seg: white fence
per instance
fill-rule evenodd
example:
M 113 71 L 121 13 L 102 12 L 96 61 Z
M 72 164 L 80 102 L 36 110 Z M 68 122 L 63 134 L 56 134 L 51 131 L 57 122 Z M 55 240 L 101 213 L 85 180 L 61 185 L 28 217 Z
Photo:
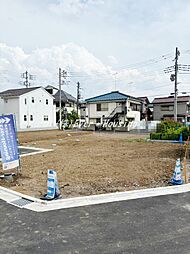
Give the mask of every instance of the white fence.
M 129 132 L 131 130 L 156 130 L 157 126 L 158 123 L 159 125 L 160 121 L 147 121 L 143 120 L 141 121 L 133 121 L 128 124 L 128 128 Z

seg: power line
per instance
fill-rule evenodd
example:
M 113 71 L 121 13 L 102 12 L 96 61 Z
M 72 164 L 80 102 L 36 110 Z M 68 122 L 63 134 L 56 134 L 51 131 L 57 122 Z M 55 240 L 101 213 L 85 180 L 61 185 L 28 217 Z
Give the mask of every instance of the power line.
M 160 72 L 155 73 L 149 72 L 145 72 L 147 73 L 142 74 L 144 73 L 139 73 L 138 77 L 139 76 L 141 76 L 141 75 L 146 78 L 150 77 L 151 78 L 158 76 L 156 75 L 162 76 L 166 74 L 162 73 L 158 73 Z M 93 76 L 87 81 L 90 82 L 96 82 L 109 81 L 113 81 L 114 79 L 114 78 L 110 76 L 110 78 L 98 78 L 94 79 Z M 117 81 L 118 82 L 122 81 L 127 80 L 127 76 L 126 78 L 121 77 L 123 78 L 119 78 L 118 76 Z M 148 75 L 148 73 L 151 73 L 151 75 Z M 76 77 L 71 77 L 74 78 Z
M 172 57 L 172 55 L 170 54 L 165 54 L 167 55 L 163 55 L 160 57 L 155 58 L 144 61 L 134 64 L 127 65 L 124 67 L 122 68 L 127 68 L 134 67 L 129 70 L 135 70 L 139 68 L 146 67 L 146 66 L 154 63 L 158 63 L 168 59 Z M 68 77 L 75 77 L 77 78 L 82 77 L 80 78 L 87 77 L 91 77 L 95 75 L 100 75 L 98 76 L 102 75 L 104 76 L 107 75 L 111 75 L 110 73 L 102 74 L 104 73 L 97 72 L 97 74 L 81 74 L 81 72 L 75 72 L 70 71 Z M 143 67 L 142 65 L 143 63 Z
M 166 87 L 168 87 L 172 85 L 170 84 L 166 85 L 163 85 L 155 87 L 153 88 L 156 89 Z M 152 88 L 144 88 L 144 90 L 150 90 L 151 89 L 152 91 Z
M 122 68 L 129 68 L 134 67 L 135 69 L 145 67 L 148 65 L 150 65 L 158 63 L 166 60 L 172 57 L 172 53 L 170 53 L 168 54 L 162 55 L 162 56 L 150 59 L 140 62 L 139 62 L 132 64 L 127 65 L 123 67 L 119 67 Z
M 104 74 L 97 72 L 96 74 L 92 74 L 87 76 L 82 76 L 82 75 L 80 76 L 68 75 L 68 77 L 75 78 L 80 78 L 78 77 L 82 78 L 86 77 L 92 79 L 93 79 L 94 82 L 95 81 L 104 81 L 108 80 L 112 81 L 114 80 L 113 75 L 113 73 L 108 73 Z M 159 74 L 160 75 L 164 75 L 163 70 L 162 72 L 163 68 L 161 66 L 160 68 L 152 71 L 153 70 L 149 71 L 146 71 L 142 73 L 139 73 L 139 75 L 143 75 L 145 77 L 151 77 Z M 109 76 L 111 77 L 103 78 L 97 78 L 94 80 L 93 78 L 95 75 L 95 77 L 100 76 Z M 117 71 L 118 75 L 123 75 L 126 73 L 118 72 Z M 118 76 L 117 80 L 124 80 L 127 78 L 119 78 Z M 126 74 L 127 76 L 127 73 Z M 152 75 L 149 75 L 150 74 Z

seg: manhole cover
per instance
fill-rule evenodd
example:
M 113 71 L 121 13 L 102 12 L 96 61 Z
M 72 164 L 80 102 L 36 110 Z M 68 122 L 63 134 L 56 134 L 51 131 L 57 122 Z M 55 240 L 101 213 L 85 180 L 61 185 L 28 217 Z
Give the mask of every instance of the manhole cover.
M 11 204 L 22 208 L 23 207 L 29 204 L 35 202 L 25 198 L 20 198 L 16 200 L 15 200 L 9 203 Z

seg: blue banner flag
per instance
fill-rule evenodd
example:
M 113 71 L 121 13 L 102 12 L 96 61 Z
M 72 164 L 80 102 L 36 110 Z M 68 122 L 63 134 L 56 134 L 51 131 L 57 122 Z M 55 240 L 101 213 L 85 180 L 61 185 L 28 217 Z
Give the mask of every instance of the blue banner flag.
M 19 165 L 19 155 L 17 139 L 16 130 L 15 132 L 14 118 L 12 114 L 8 115 L 0 116 L 0 149 L 3 166 L 3 170 L 7 170 L 18 167 Z

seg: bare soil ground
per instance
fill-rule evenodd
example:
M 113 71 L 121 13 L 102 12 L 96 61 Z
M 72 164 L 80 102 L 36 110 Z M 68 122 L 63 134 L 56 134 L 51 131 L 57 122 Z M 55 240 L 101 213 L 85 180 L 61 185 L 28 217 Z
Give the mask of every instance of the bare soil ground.
M 124 133 L 119 134 L 83 132 L 67 132 L 55 130 L 53 131 L 23 132 L 18 134 L 20 144 L 27 146 L 45 148 L 53 148 L 52 152 L 25 157 L 21 158 L 22 170 L 21 176 L 16 179 L 11 184 L 0 179 L 0 185 L 7 187 L 20 192 L 34 196 L 39 197 L 46 193 L 47 189 L 47 169 L 55 169 L 57 172 L 59 185 L 61 186 L 62 196 L 67 197 L 106 193 L 152 187 L 163 186 L 167 186 L 167 181 L 171 178 L 175 165 L 176 158 L 184 156 L 184 146 L 179 144 L 157 143 L 146 142 L 147 135 L 135 135 Z

